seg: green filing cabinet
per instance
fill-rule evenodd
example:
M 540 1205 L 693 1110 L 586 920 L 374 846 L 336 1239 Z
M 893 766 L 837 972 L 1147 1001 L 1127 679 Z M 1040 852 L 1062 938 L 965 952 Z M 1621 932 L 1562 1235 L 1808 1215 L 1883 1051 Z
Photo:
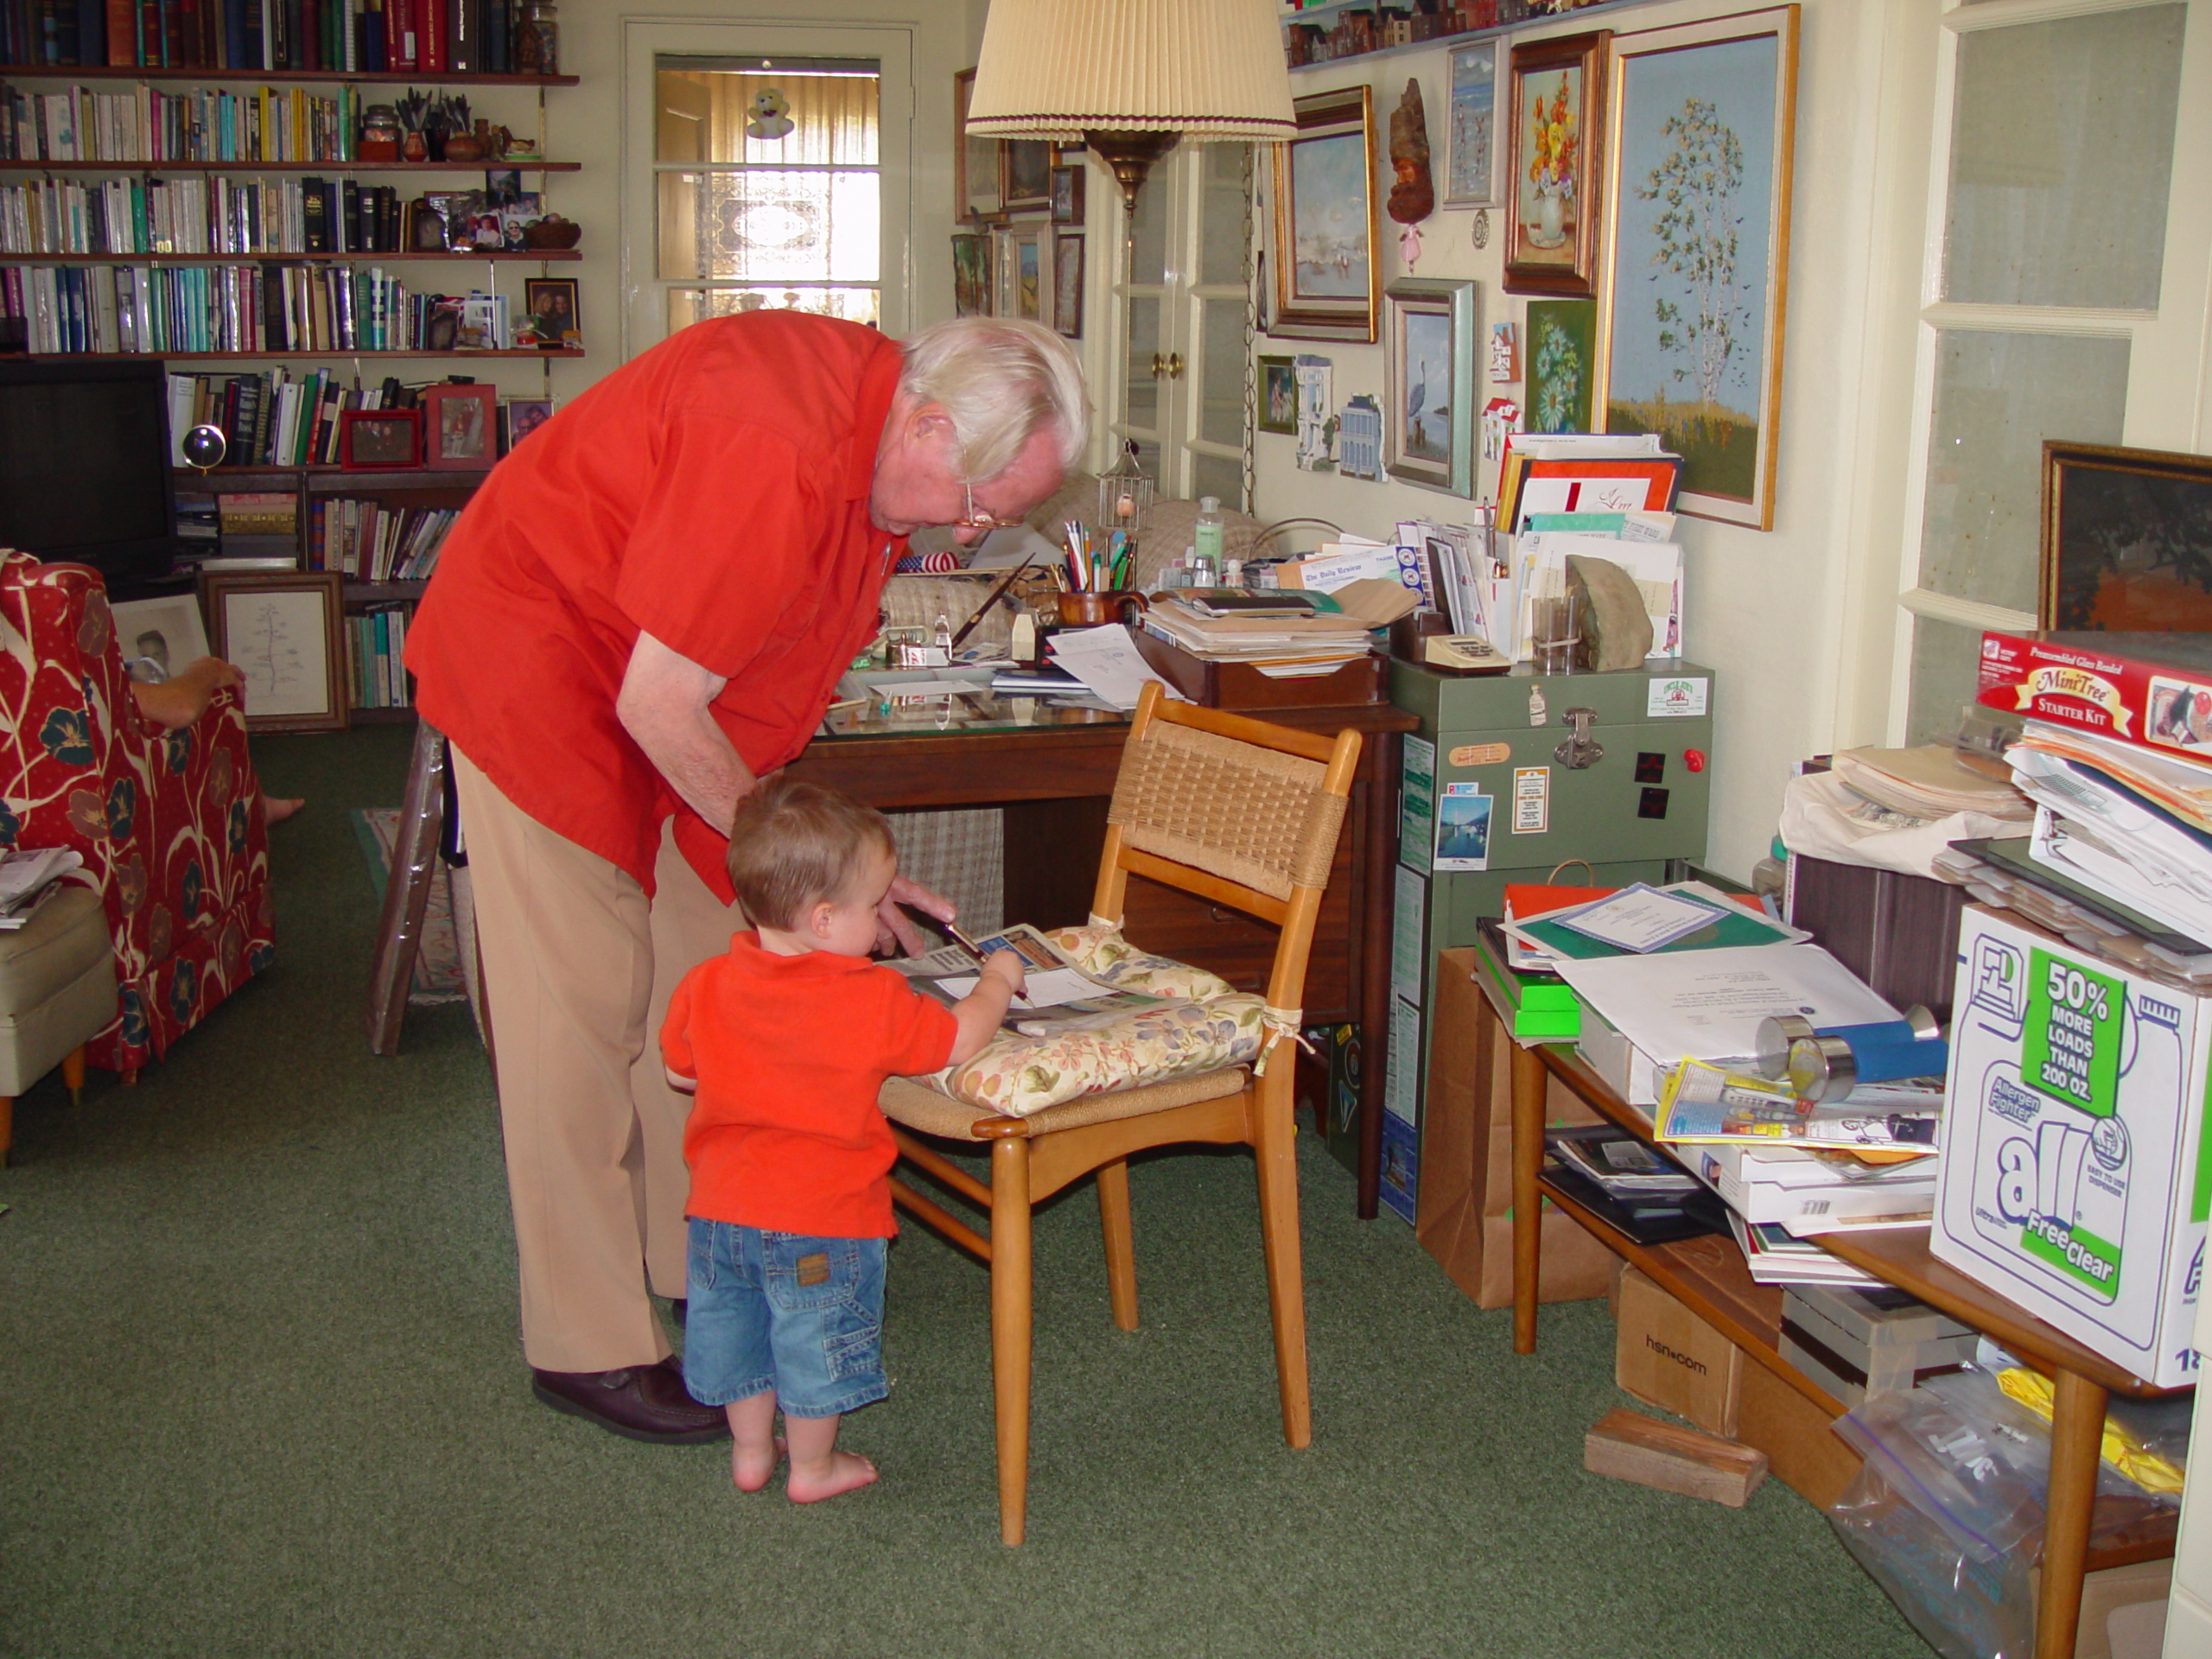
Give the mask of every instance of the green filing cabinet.
M 1544 881 L 1563 861 L 1586 860 L 1599 887 L 1675 880 L 1707 850 L 1715 677 L 1709 669 L 1680 659 L 1656 659 L 1637 670 L 1566 675 L 1538 674 L 1525 664 L 1502 676 L 1448 676 L 1398 660 L 1391 664 L 1391 701 L 1421 721 L 1405 739 L 1391 968 L 1392 1011 L 1384 1098 L 1382 1198 L 1410 1223 L 1418 1166 L 1418 1135 L 1427 1075 L 1428 984 L 1439 950 L 1473 945 L 1479 918 L 1500 916 L 1505 885 Z M 1578 868 L 1560 879 L 1586 880 Z

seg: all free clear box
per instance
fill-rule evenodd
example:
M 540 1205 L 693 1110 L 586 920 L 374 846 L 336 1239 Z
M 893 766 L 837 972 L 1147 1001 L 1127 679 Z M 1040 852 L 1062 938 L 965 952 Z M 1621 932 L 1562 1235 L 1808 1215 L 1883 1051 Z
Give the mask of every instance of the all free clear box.
M 2212 1180 L 2206 1137 L 2208 1058 L 2212 1058 L 2212 1005 L 2074 950 L 2056 937 L 1975 905 L 1962 914 L 1947 1112 L 1930 1252 L 2113 1362 L 2159 1387 L 2195 1382 L 2193 1327 Z

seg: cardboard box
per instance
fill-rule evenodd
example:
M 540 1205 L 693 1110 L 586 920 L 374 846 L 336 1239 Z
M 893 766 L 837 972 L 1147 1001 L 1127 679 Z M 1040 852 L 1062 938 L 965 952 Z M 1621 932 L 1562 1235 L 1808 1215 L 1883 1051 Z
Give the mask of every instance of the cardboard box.
M 1460 1287 L 1485 1310 L 1505 1306 L 1512 1301 L 1512 1237 L 1510 1068 L 1514 1046 L 1475 981 L 1475 950 L 1465 948 L 1440 951 L 1435 960 L 1430 1012 L 1432 1034 L 1421 1155 L 1417 1237 Z M 1541 1213 L 1540 1301 L 1574 1300 L 1604 1294 L 1616 1259 L 1611 1250 L 1546 1199 Z M 1547 1073 L 1547 1125 L 1593 1123 L 1600 1121 L 1564 1084 Z
M 1622 1275 L 1616 1360 L 1616 1385 L 1642 1402 L 1674 1413 L 1716 1434 L 1732 1438 L 1738 1434 L 1744 1357 L 1732 1342 L 1640 1272 L 1630 1268 Z
M 1851 1447 L 1832 1432 L 1832 1417 L 1765 1365 L 1755 1363 L 1744 1366 L 1736 1439 L 1768 1454 L 1770 1473 L 1817 1508 L 1825 1509 L 1837 1499 L 1859 1470 L 1861 1460 Z
M 2125 1565 L 2088 1573 L 2084 1578 L 2074 1659 L 2159 1659 L 2162 1643 L 2132 1636 L 2144 1624 L 2141 1616 L 2113 1618 L 2124 1610 L 2154 1604 L 2161 1611 L 2171 1595 L 2173 1561 L 2169 1559 Z M 2031 1595 L 2040 1597 L 2041 1575 L 2039 1567 L 2031 1570 Z
M 2199 1167 L 2205 1147 L 2212 1006 L 2084 953 L 2014 917 L 1973 906 L 1963 915 L 1946 1122 L 1930 1252 L 2116 1363 L 2160 1387 L 2195 1382 L 2194 1321 L 2212 1173 Z
M 1983 633 L 1976 700 L 1983 705 L 2152 747 L 2204 756 L 2208 740 L 2198 709 L 2212 698 L 2212 642 L 2201 633 L 2050 631 L 2015 633 L 1990 631 Z

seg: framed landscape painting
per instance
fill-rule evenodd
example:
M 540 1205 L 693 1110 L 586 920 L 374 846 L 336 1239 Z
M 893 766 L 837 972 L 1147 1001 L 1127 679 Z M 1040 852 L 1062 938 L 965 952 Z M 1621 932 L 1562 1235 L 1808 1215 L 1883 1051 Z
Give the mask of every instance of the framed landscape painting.
M 1489 207 L 1497 205 L 1497 90 L 1499 42 L 1494 40 L 1452 50 L 1449 55 L 1448 143 L 1443 203 L 1450 207 Z
M 1503 287 L 1510 292 L 1580 298 L 1594 297 L 1599 220 L 1598 153 L 1602 142 L 1607 32 L 1600 31 L 1514 46 L 1510 54 L 1510 134 L 1507 227 Z
M 1611 45 L 1605 257 L 1606 297 L 1599 346 L 1599 427 L 1608 432 L 1652 432 L 1683 459 L 1679 511 L 1761 529 L 1771 529 L 1789 216 L 1798 8 L 1792 5 L 1616 37 Z
M 1275 307 L 1269 331 L 1277 336 L 1371 341 L 1376 338 L 1378 293 L 1370 88 L 1363 86 L 1296 99 L 1299 137 L 1274 147 Z
M 2043 447 L 2042 523 L 2038 626 L 2048 629 L 2212 632 L 2212 456 L 2046 441 Z
M 973 67 L 956 73 L 954 93 L 955 119 L 955 217 L 981 220 L 1003 211 L 1003 184 L 999 143 L 995 138 L 970 135 L 967 130 L 967 115 L 976 71 Z
M 1473 489 L 1473 436 L 1477 416 L 1475 388 L 1476 284 L 1471 281 L 1408 278 L 1391 283 L 1387 291 L 1389 304 L 1388 401 L 1384 423 L 1385 464 L 1391 478 L 1470 496 Z

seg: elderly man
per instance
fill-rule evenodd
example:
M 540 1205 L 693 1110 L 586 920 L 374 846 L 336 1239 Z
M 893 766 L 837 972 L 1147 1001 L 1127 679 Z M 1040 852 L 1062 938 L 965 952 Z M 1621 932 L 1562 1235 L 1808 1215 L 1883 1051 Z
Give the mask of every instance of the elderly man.
M 839 674 L 874 632 L 880 585 L 915 528 L 951 525 L 958 540 L 1027 513 L 1052 493 L 1084 449 L 1088 416 L 1079 365 L 1064 341 L 1033 323 L 973 318 L 938 325 L 900 346 L 867 328 L 802 313 L 766 311 L 696 323 L 591 387 L 494 470 L 449 537 L 407 641 L 422 714 L 450 737 L 479 921 L 519 1262 L 524 1352 L 539 1399 L 634 1439 L 691 1444 L 726 1433 L 723 1414 L 689 1398 L 649 1294 L 684 1294 L 683 1098 L 667 1088 L 653 1039 L 677 980 L 741 927 L 721 861 L 734 804 L 759 777 L 795 759 L 818 723 Z M 901 881 L 883 905 L 887 936 L 913 937 L 899 902 L 950 918 L 946 901 Z

